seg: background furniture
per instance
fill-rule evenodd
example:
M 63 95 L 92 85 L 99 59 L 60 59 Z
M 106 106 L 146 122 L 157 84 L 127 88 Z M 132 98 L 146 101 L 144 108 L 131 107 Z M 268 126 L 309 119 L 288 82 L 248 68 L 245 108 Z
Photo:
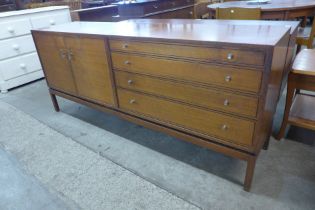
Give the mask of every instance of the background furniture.
M 116 3 L 112 3 L 118 6 L 118 14 L 121 19 L 140 18 L 176 18 L 191 19 L 195 17 L 193 13 L 194 9 L 194 0 L 154 0 L 156 1 L 148 0 L 139 0 L 135 2 L 127 2 L 123 1 Z
M 245 8 L 261 8 L 261 19 L 271 19 L 288 20 L 300 17 L 304 17 L 303 27 L 306 23 L 306 17 L 310 16 L 314 16 L 315 12 L 315 0 L 272 0 L 271 3 L 258 5 L 250 5 L 245 1 L 237 1 L 220 3 L 208 5 L 210 16 L 215 17 L 216 8 L 238 7 Z
M 56 95 L 105 111 L 110 112 L 131 121 L 153 129 L 161 131 L 201 146 L 202 146 L 248 162 L 244 184 L 244 190 L 250 190 L 256 159 L 262 147 L 269 139 L 273 115 L 275 111 L 282 79 L 281 76 L 286 62 L 287 50 L 290 37 L 290 29 L 285 25 L 273 26 L 271 21 L 267 26 L 258 21 L 248 24 L 223 24 L 218 20 L 195 20 L 149 20 L 142 19 L 125 21 L 114 23 L 75 22 L 41 31 L 32 31 L 44 70 L 55 109 L 59 110 Z M 57 46 L 55 40 L 63 40 Z M 207 36 L 200 36 L 201 31 Z
M 297 52 L 299 52 L 301 48 L 301 46 L 305 45 L 308 49 L 312 49 L 313 48 L 313 44 L 315 33 L 315 21 L 313 20 L 312 26 L 310 31 L 307 31 L 304 26 L 304 28 L 299 28 L 298 34 L 296 40 L 297 48 Z
M 315 91 L 315 50 L 307 49 L 303 50 L 297 55 L 292 67 L 292 70 L 289 75 L 287 89 L 287 94 L 285 110 L 283 120 L 277 139 L 279 140 L 283 138 L 288 123 L 289 124 L 309 129 L 315 130 L 315 96 L 306 94 L 298 93 L 302 90 Z
M 51 27 L 53 25 L 69 22 L 70 18 L 69 8 L 65 6 L 60 7 L 49 7 L 0 13 L 0 90 L 4 94 L 9 89 L 29 82 L 43 77 L 43 73 L 41 67 L 31 34 L 31 29 L 42 29 Z
M 238 8 L 233 7 L 229 8 L 217 8 L 216 11 L 216 19 L 223 19 L 242 20 L 260 20 L 261 14 L 260 8 Z
M 12 11 L 17 9 L 16 7 L 16 3 L 15 0 L 0 0 L 0 12 Z

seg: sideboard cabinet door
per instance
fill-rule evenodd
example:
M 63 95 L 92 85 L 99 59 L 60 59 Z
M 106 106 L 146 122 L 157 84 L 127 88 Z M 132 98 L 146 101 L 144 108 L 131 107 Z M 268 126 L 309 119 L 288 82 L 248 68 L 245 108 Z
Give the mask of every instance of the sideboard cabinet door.
M 73 74 L 75 79 L 77 90 L 79 96 L 99 103 L 108 105 L 113 106 L 114 102 L 113 90 L 109 67 L 108 64 L 108 60 L 106 50 L 106 43 L 104 39 L 92 38 L 79 37 L 73 36 L 65 36 L 64 39 L 70 54 L 69 58 L 72 68 Z
M 47 82 L 48 82 L 49 86 L 57 90 L 75 95 L 76 95 L 76 89 L 73 76 L 71 69 L 70 63 L 68 62 L 67 55 L 67 50 L 62 36 L 48 34 L 38 33 L 33 33 L 34 40 L 36 44 L 37 50 L 40 57 L 42 66 L 44 70 Z

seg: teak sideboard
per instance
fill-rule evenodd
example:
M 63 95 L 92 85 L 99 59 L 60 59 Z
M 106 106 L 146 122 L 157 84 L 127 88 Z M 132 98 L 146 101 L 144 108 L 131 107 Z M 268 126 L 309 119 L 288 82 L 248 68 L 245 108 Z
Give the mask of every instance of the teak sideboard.
M 44 30 L 33 30 L 32 33 L 47 81 L 51 97 L 55 110 L 60 111 L 55 95 L 104 111 L 109 112 L 130 121 L 171 135 L 190 142 L 248 162 L 244 184 L 244 190 L 249 191 L 253 176 L 256 159 L 261 149 L 268 143 L 273 117 L 277 103 L 290 40 L 290 28 L 278 24 L 273 26 L 272 20 L 269 25 L 252 22 L 248 25 L 244 24 L 220 24 L 220 21 L 209 21 L 205 24 L 198 20 L 171 21 L 132 20 L 115 23 L 75 22 L 58 26 Z

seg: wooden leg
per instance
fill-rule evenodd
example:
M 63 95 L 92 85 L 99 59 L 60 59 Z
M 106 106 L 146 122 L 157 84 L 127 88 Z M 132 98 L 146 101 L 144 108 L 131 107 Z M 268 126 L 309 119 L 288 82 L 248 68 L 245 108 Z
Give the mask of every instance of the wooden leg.
M 247 161 L 247 166 L 245 178 L 244 183 L 244 190 L 248 192 L 250 191 L 251 186 L 254 173 L 254 171 L 256 163 L 256 156 L 251 156 Z
M 307 17 L 305 17 L 307 16 L 303 17 L 301 24 L 301 27 L 306 27 L 307 23 Z
M 287 87 L 287 91 L 286 102 L 284 114 L 282 124 L 279 132 L 275 139 L 279 140 L 282 139 L 284 136 L 287 124 L 290 111 L 293 100 L 295 93 L 295 89 L 294 84 L 293 86 L 294 80 L 292 74 L 289 74 L 288 82 Z
M 57 99 L 56 100 L 56 95 L 55 95 L 51 93 L 50 94 L 50 95 L 54 108 L 56 112 L 59 112 L 60 110 Z
M 270 137 L 267 139 L 266 140 L 263 147 L 264 150 L 268 150 L 270 139 Z
M 301 45 L 297 45 L 296 52 L 297 55 L 301 50 Z

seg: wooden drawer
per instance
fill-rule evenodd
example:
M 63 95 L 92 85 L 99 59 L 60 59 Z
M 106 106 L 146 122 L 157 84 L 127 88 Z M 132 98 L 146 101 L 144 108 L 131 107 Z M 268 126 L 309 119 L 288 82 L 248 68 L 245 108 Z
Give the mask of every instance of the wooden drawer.
M 254 122 L 244 120 L 216 113 L 170 101 L 157 98 L 121 89 L 118 89 L 118 95 L 119 105 L 121 109 L 133 112 L 140 114 L 184 128 L 190 130 L 201 133 L 205 135 L 224 139 L 235 144 L 250 146 L 252 143 L 252 137 L 254 129 Z
M 261 82 L 262 72 L 253 70 L 239 69 L 226 66 L 210 65 L 191 62 L 180 61 L 149 57 L 117 53 L 112 53 L 112 57 L 113 67 L 116 69 L 122 69 L 131 72 L 157 76 L 182 80 L 192 81 L 211 85 L 218 86 L 246 91 L 256 93 L 259 91 Z
M 247 116 L 254 117 L 256 116 L 258 100 L 257 98 L 249 97 L 226 92 L 208 89 L 201 87 L 193 86 L 188 84 L 177 82 L 168 81 L 146 76 L 119 71 L 115 71 L 115 77 L 117 86 L 129 89 L 134 90 L 145 92 L 178 100 L 207 108 L 230 112 Z
M 110 46 L 111 50 L 115 50 L 129 52 L 133 52 L 149 54 L 153 54 L 171 57 L 178 57 L 192 59 L 200 60 L 208 62 L 208 61 L 227 62 L 232 64 L 234 63 L 263 66 L 265 58 L 264 53 L 259 51 L 251 51 L 230 49 L 214 48 L 201 47 L 187 46 L 168 44 L 154 43 L 141 42 L 124 40 L 120 40 L 110 39 Z M 188 11 L 184 10 L 185 11 L 188 13 Z
M 31 26 L 31 24 L 29 20 L 27 19 L 22 19 L 18 20 L 7 22 L 0 23 L 0 39 L 10 38 L 27 34 L 30 34 Z
M 70 22 L 70 17 L 68 12 L 63 12 L 65 13 L 50 15 L 45 15 L 37 17 L 32 17 L 31 20 L 32 25 L 34 29 L 43 29 L 48 28 L 54 25 Z
M 29 54 L 14 58 L 6 60 L 0 62 L 0 72 L 5 80 L 8 80 L 23 75 L 40 70 L 41 66 L 37 53 L 31 53 L 33 54 Z
M 1 51 L 0 52 L 0 60 L 28 53 L 36 51 L 34 43 L 31 35 L 27 35 L 27 36 L 16 37 L 16 38 L 4 40 L 0 41 L 0 49 L 6 49 Z

